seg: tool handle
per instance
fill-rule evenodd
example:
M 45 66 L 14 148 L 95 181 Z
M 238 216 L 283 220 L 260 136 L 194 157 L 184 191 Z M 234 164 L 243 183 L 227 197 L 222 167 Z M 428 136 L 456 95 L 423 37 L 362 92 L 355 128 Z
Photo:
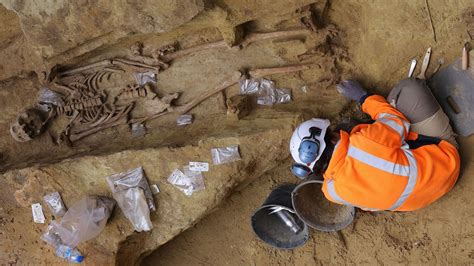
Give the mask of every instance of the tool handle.
M 447 102 L 450 107 L 455 113 L 455 114 L 459 114 L 461 111 L 458 105 L 455 101 L 451 96 L 448 96 L 446 99 Z
M 462 70 L 467 70 L 469 66 L 469 61 L 468 52 L 466 46 L 463 47 L 462 56 Z

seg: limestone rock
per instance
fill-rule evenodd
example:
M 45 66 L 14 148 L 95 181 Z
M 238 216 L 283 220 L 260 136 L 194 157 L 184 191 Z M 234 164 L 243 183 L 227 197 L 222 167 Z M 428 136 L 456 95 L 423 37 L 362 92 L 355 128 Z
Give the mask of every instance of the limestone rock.
M 5 0 L 0 1 L 7 8 L 16 12 L 20 18 L 22 31 L 33 45 L 36 51 L 44 58 L 49 58 L 64 52 L 75 47 L 89 43 L 93 46 L 98 46 L 109 43 L 128 34 L 137 33 L 157 33 L 169 31 L 190 20 L 205 8 L 202 0 L 168 0 L 156 2 L 151 0 L 141 1 L 129 0 L 107 1 L 84 0 L 78 1 L 52 0 L 38 1 Z
M 286 146 L 294 126 L 300 121 L 299 116 L 294 115 L 292 120 L 288 119 L 283 123 L 277 120 L 267 121 L 273 127 L 268 129 L 234 137 L 207 138 L 196 145 L 177 148 L 150 148 L 139 150 L 129 150 L 101 156 L 86 156 L 39 167 L 32 167 L 16 170 L 11 170 L 0 176 L 1 184 L 0 193 L 4 199 L 0 216 L 5 234 L 1 234 L 0 263 L 14 262 L 22 265 L 33 264 L 56 264 L 61 260 L 54 256 L 53 249 L 39 239 L 48 224 L 36 224 L 32 222 L 30 204 L 38 202 L 44 204 L 42 199 L 45 194 L 59 190 L 66 206 L 70 205 L 85 195 L 101 195 L 110 197 L 111 192 L 106 182 L 106 176 L 142 165 L 150 184 L 158 184 L 161 192 L 155 196 L 157 211 L 150 214 L 154 228 L 151 232 L 135 233 L 132 226 L 117 207 L 104 230 L 97 238 L 80 244 L 78 248 L 86 257 L 86 264 L 103 265 L 132 265 L 138 263 L 141 258 L 168 241 L 214 210 L 230 193 L 236 187 L 247 184 L 269 170 L 275 167 L 288 157 L 288 150 L 280 148 Z M 176 168 L 186 165 L 191 161 L 203 161 L 212 162 L 210 148 L 223 147 L 239 144 L 242 160 L 224 165 L 210 165 L 210 172 L 203 172 L 206 190 L 194 193 L 190 198 L 166 181 L 167 177 Z M 52 220 L 52 214 L 44 207 L 47 223 Z

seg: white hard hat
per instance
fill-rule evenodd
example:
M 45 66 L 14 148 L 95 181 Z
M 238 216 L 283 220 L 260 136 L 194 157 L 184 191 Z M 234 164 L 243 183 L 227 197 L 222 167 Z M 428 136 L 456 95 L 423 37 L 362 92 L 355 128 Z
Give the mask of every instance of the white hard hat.
M 311 172 L 316 162 L 325 150 L 326 144 L 324 139 L 327 129 L 330 124 L 330 121 L 326 119 L 313 118 L 300 124 L 294 131 L 290 141 L 290 152 L 295 162 L 292 166 L 291 171 L 297 176 L 301 178 L 307 177 Z

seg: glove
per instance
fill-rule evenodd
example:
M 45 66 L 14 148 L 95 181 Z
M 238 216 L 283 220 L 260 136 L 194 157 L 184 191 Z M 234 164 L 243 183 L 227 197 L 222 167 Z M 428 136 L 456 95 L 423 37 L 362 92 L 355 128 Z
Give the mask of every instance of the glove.
M 367 93 L 357 81 L 353 80 L 345 80 L 336 86 L 338 92 L 347 98 L 358 101 L 365 95 L 367 94 Z

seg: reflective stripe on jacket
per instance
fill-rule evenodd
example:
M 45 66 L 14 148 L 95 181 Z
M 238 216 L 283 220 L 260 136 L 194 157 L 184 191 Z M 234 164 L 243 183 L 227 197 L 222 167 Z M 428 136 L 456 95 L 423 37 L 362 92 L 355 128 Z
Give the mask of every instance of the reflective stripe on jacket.
M 424 146 L 411 150 L 405 141 L 417 139 L 418 134 L 409 131 L 410 124 L 404 115 L 387 103 L 382 96 L 374 95 L 366 98 L 362 106 L 363 111 L 369 114 L 375 122 L 371 124 L 362 124 L 355 127 L 350 133 L 340 131 L 340 140 L 334 152 L 324 176 L 323 192 L 328 199 L 337 203 L 356 206 L 366 210 L 387 210 L 408 211 L 421 208 L 435 201 L 449 191 L 454 185 L 459 174 L 460 160 L 457 149 L 446 141 L 442 141 L 437 145 L 433 144 Z

